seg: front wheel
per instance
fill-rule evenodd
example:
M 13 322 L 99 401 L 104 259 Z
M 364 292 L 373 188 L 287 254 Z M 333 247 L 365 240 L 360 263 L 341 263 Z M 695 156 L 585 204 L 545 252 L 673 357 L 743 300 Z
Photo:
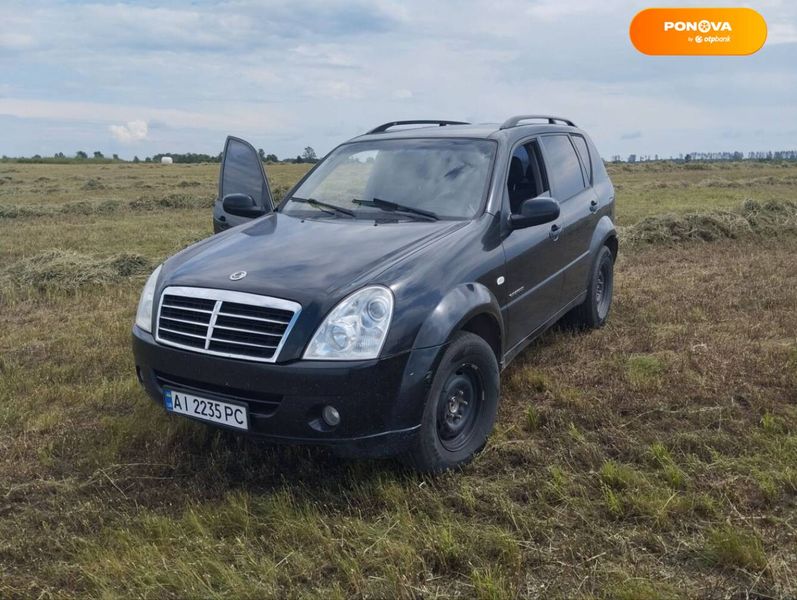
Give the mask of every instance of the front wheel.
M 574 309 L 572 316 L 576 325 L 585 328 L 599 328 L 603 326 L 608 318 L 613 296 L 613 275 L 614 257 L 610 249 L 606 246 L 602 246 L 593 265 L 586 298 L 583 303 Z
M 427 399 L 420 430 L 413 446 L 403 457 L 404 461 L 417 470 L 424 472 L 438 472 L 465 464 L 484 446 L 495 421 L 499 397 L 500 378 L 498 363 L 491 347 L 483 338 L 468 332 L 458 332 L 448 346 L 437 369 Z

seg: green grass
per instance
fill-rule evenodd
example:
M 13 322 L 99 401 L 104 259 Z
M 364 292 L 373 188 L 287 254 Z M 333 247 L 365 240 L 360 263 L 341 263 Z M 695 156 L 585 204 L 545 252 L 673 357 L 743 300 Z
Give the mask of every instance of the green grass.
M 609 164 L 608 170 L 617 190 L 617 208 L 619 224 L 624 226 L 632 224 L 647 216 L 671 213 L 679 214 L 696 211 L 733 209 L 749 198 L 760 202 L 789 200 L 797 201 L 797 162 L 759 162 L 673 163 L 663 162 L 632 164 Z
M 712 563 L 718 566 L 733 569 L 744 569 L 756 572 L 763 572 L 767 566 L 767 558 L 763 548 L 763 543 L 756 535 L 737 529 L 729 524 L 710 530 L 705 546 L 705 556 Z
M 0 301 L 0 597 L 205 598 L 319 597 L 635 598 L 797 596 L 794 555 L 797 496 L 797 235 L 751 236 L 713 241 L 621 245 L 614 309 L 607 327 L 597 332 L 549 331 L 503 373 L 502 400 L 496 431 L 475 461 L 460 472 L 422 478 L 389 461 L 343 461 L 321 449 L 267 446 L 166 415 L 140 391 L 133 372 L 129 333 L 141 285 L 149 268 L 186 244 L 211 234 L 210 203 L 215 190 L 216 165 L 2 165 L 0 171 Z M 665 211 L 679 213 L 736 208 L 748 197 L 761 202 L 794 202 L 793 166 L 744 164 L 697 169 L 662 164 L 611 167 L 618 188 L 618 215 L 625 226 Z M 285 188 L 302 173 L 293 167 L 269 168 L 273 179 Z

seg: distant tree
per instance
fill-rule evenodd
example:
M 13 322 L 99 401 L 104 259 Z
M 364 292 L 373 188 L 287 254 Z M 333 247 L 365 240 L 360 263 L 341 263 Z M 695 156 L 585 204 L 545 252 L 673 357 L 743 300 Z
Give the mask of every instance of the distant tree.
M 271 154 L 266 155 L 265 160 L 267 162 L 271 162 L 275 163 L 280 161 L 279 160 L 276 154 L 271 153 Z
M 76 152 L 76 158 L 79 159 L 87 159 L 88 157 L 87 153 L 84 151 L 81 150 Z
M 301 155 L 297 155 L 296 159 L 294 161 L 295 163 L 300 164 L 304 162 L 302 157 Z
M 627 162 L 631 163 L 635 163 L 637 159 L 637 156 L 634 154 L 630 154 L 628 157 L 628 158 Z
M 53 156 L 56 158 L 61 159 L 65 158 L 65 156 L 63 152 L 58 152 Z
M 152 162 L 152 158 L 148 156 L 145 158 L 145 162 L 149 163 Z
M 119 158 L 118 154 L 114 153 L 112 156 L 112 158 L 114 161 L 118 161 L 119 159 Z
M 258 154 L 261 161 L 261 162 L 265 162 L 266 160 L 266 155 L 263 149 L 261 148 L 259 149 L 258 150 Z
M 692 158 L 692 155 L 690 154 L 686 154 L 684 159 L 686 163 L 687 162 L 691 162 Z
M 105 157 L 101 151 L 94 151 L 93 156 L 94 159 L 101 159 Z
M 41 155 L 37 154 L 33 155 L 32 159 L 36 160 L 40 160 L 42 158 Z
M 318 159 L 315 150 L 309 146 L 304 149 L 302 156 L 305 162 L 316 162 Z
M 140 160 L 137 155 L 135 157 L 134 155 L 133 162 L 135 163 L 139 163 L 140 161 Z
M 220 161 L 219 157 L 201 153 L 160 153 L 153 155 L 152 162 L 160 162 L 163 157 L 170 157 L 174 163 L 188 164 L 205 163 L 211 163 Z

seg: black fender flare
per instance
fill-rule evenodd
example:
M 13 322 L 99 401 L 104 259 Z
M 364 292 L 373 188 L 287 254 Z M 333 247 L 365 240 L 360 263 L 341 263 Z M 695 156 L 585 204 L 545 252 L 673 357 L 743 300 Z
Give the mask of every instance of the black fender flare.
M 420 328 L 412 348 L 418 349 L 444 345 L 450 340 L 452 335 L 473 318 L 481 314 L 486 314 L 493 318 L 498 328 L 500 342 L 499 355 L 499 364 L 503 356 L 504 324 L 503 319 L 498 301 L 494 294 L 484 285 L 477 282 L 460 284 L 446 294 L 432 311 Z
M 604 215 L 599 220 L 594 230 L 590 244 L 589 253 L 593 262 L 601 247 L 608 244 L 616 258 L 618 247 L 617 236 L 617 232 L 614 224 L 609 216 Z M 613 239 L 613 242 L 608 241 Z

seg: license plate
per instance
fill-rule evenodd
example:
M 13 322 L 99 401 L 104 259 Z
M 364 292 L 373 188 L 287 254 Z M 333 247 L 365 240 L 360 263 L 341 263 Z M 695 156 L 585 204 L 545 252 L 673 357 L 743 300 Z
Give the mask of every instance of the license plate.
M 198 397 L 187 393 L 166 389 L 164 393 L 164 400 L 165 408 L 171 412 L 187 415 L 195 418 L 244 430 L 248 430 L 248 421 L 247 408 L 243 405 L 235 404 Z

